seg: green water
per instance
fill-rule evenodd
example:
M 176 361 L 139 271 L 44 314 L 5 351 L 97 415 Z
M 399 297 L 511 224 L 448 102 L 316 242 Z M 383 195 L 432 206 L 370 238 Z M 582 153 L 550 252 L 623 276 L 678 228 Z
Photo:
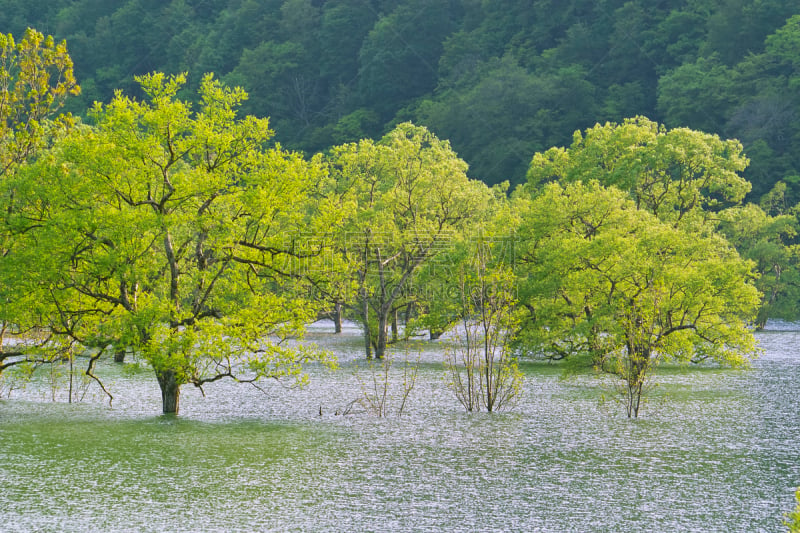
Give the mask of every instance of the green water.
M 759 334 L 766 353 L 750 371 L 672 369 L 659 374 L 657 386 L 639 421 L 626 420 L 620 404 L 597 401 L 609 386 L 587 375 L 564 381 L 554 368 L 527 364 L 524 395 L 512 413 L 464 414 L 444 384 L 439 347 L 426 347 L 417 384 L 403 416 L 379 419 L 357 409 L 347 416 L 335 415 L 361 394 L 370 370 L 351 361 L 357 354 L 355 331 L 338 339 L 320 331 L 311 336 L 340 353 L 343 364 L 336 372 L 311 367 L 311 385 L 300 391 L 269 384 L 266 392 L 222 382 L 206 389 L 206 396 L 186 387 L 179 419 L 158 417 L 159 392 L 149 373 L 127 377 L 112 366 L 104 368 L 116 398 L 111 409 L 99 399 L 78 404 L 44 402 L 50 390 L 34 385 L 0 403 L 0 531 L 756 531 L 781 531 L 781 515 L 793 506 L 793 489 L 800 484 L 800 354 L 796 353 L 800 333 L 783 324 L 780 329 Z M 399 364 L 390 372 L 396 394 L 403 374 Z

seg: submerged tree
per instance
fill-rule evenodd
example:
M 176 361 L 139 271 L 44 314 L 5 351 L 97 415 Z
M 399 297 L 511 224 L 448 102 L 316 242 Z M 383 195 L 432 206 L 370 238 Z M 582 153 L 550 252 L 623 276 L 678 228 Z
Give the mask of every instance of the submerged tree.
M 654 365 L 661 359 L 692 361 L 710 359 L 732 364 L 743 364 L 754 351 L 752 334 L 748 329 L 754 320 L 758 293 L 753 284 L 752 268 L 717 231 L 726 211 L 740 203 L 751 186 L 739 174 L 748 165 L 739 142 L 684 128 L 667 129 L 641 116 L 616 124 L 597 125 L 584 133 L 576 132 L 570 148 L 554 148 L 534 156 L 528 174 L 529 182 L 522 194 L 532 201 L 522 236 L 526 250 L 525 301 L 530 317 L 522 339 L 555 357 L 585 356 L 597 367 L 625 378 L 628 415 L 637 416 L 643 387 Z M 548 181 L 560 184 L 541 188 Z
M 265 146 L 271 135 L 266 119 L 238 118 L 236 109 L 246 96 L 242 90 L 229 88 L 207 75 L 201 82 L 198 111 L 176 97 L 186 78 L 154 74 L 137 78 L 148 100 L 138 102 L 118 93 L 109 105 L 97 104 L 91 112 L 96 127 L 75 132 L 53 152 L 51 159 L 29 174 L 28 216 L 40 219 L 28 246 L 48 256 L 34 274 L 49 287 L 49 297 L 59 312 L 60 331 L 87 346 L 129 346 L 152 367 L 161 389 L 163 412 L 178 414 L 181 385 L 198 386 L 224 378 L 250 382 L 266 377 L 302 379 L 302 362 L 324 359 L 317 351 L 288 346 L 281 341 L 300 332 L 317 311 L 294 281 L 301 261 L 309 261 L 317 252 L 304 236 L 316 229 L 311 197 L 322 169 L 296 155 Z
M 763 294 L 756 322 L 757 327 L 763 328 L 769 318 L 793 320 L 797 317 L 797 303 L 800 287 L 800 274 L 797 267 L 797 250 L 795 244 L 798 226 L 796 217 L 789 214 L 779 214 L 772 217 L 754 203 L 727 210 L 722 214 L 721 231 L 738 250 L 742 256 L 754 262 L 758 276 L 756 285 Z
M 688 233 L 642 210 L 620 190 L 593 182 L 564 185 L 550 184 L 532 199 L 520 230 L 521 300 L 529 312 L 521 337 L 522 344 L 532 350 L 555 358 L 584 357 L 594 368 L 620 376 L 624 383 L 627 416 L 637 418 L 645 383 L 659 361 L 697 362 L 707 360 L 737 366 L 746 364 L 755 353 L 755 342 L 751 329 L 760 295 L 752 283 L 751 263 L 741 259 L 731 245 L 717 234 Z
M 426 129 L 404 122 L 377 143 L 367 140 L 334 148 L 330 163 L 335 189 L 351 214 L 345 221 L 341 229 L 342 250 L 357 285 L 356 303 L 350 305 L 359 317 L 364 329 L 366 356 L 383 358 L 389 341 L 388 330 L 392 314 L 409 297 L 412 278 L 421 265 L 443 251 L 488 201 L 490 193 L 486 185 L 466 177 L 466 165 L 452 150 L 447 142 L 438 139 Z
M 415 313 L 409 325 L 413 334 L 428 329 L 431 339 L 435 340 L 461 323 L 464 308 L 463 304 L 461 274 L 476 268 L 480 261 L 476 262 L 478 243 L 483 243 L 487 248 L 491 265 L 502 263 L 509 267 L 513 265 L 514 238 L 519 219 L 515 215 L 516 207 L 508 198 L 508 182 L 491 187 L 490 194 L 482 208 L 471 217 L 471 223 L 452 239 L 451 243 L 432 260 L 422 265 L 414 280 L 413 292 Z
M 26 333 L 36 326 L 47 326 L 47 313 L 43 313 L 40 290 L 41 286 L 31 283 L 26 273 L 30 259 L 20 252 L 25 233 L 31 229 L 31 222 L 15 220 L 20 207 L 19 191 L 17 187 L 17 174 L 22 166 L 33 161 L 45 148 L 66 131 L 72 122 L 71 116 L 58 114 L 66 99 L 81 92 L 73 73 L 73 64 L 64 42 L 56 43 L 52 37 L 44 35 L 29 28 L 18 43 L 11 35 L 0 34 L 0 188 L 0 212 L 4 213 L 0 221 L 0 302 L 0 375 L 7 368 L 35 361 L 42 362 L 65 355 L 46 334 L 35 339 Z M 4 349 L 4 336 L 9 333 L 26 334 L 27 348 L 36 347 L 34 355 L 30 350 Z
M 450 378 L 450 385 L 459 401 L 467 411 L 478 411 L 484 409 L 489 412 L 498 411 L 509 406 L 516 398 L 521 390 L 522 374 L 518 368 L 516 358 L 512 352 L 512 340 L 519 327 L 522 314 L 515 295 L 515 280 L 512 264 L 504 260 L 503 241 L 493 241 L 485 236 L 476 236 L 463 246 L 462 252 L 465 256 L 453 273 L 458 285 L 458 328 L 456 336 L 459 342 L 448 354 L 446 364 Z

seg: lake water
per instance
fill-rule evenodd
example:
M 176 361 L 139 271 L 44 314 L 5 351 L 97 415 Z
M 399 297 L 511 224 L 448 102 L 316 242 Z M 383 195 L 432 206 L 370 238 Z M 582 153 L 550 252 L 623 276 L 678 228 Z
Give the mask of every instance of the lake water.
M 610 399 L 611 383 L 588 375 L 563 380 L 559 369 L 545 364 L 526 364 L 523 397 L 509 413 L 466 414 L 447 387 L 441 360 L 448 340 L 408 348 L 395 357 L 420 361 L 419 377 L 401 417 L 396 414 L 402 389 L 403 364 L 398 361 L 390 371 L 389 417 L 377 419 L 355 403 L 347 416 L 339 415 L 371 386 L 373 373 L 361 360 L 359 332 L 352 327 L 335 337 L 329 324 L 315 324 L 309 337 L 338 353 L 340 369 L 310 368 L 311 383 L 303 390 L 287 390 L 277 384 L 265 384 L 266 394 L 246 385 L 214 383 L 201 392 L 184 386 L 179 419 L 160 417 L 160 392 L 150 372 L 130 375 L 109 364 L 101 369 L 115 397 L 112 407 L 91 387 L 83 403 L 50 402 L 51 390 L 45 383 L 34 383 L 0 404 L 0 531 L 665 531 L 783 531 L 782 514 L 794 507 L 793 492 L 800 483 L 800 325 L 774 323 L 758 335 L 765 353 L 748 371 L 672 368 L 663 370 L 639 420 L 627 420 L 622 406 Z

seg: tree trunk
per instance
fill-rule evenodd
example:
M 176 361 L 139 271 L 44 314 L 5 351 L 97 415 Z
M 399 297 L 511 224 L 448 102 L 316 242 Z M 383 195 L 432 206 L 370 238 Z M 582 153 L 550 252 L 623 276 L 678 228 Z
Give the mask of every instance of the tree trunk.
M 392 317 L 391 324 L 392 342 L 395 343 L 398 341 L 398 311 L 396 308 L 391 311 Z
M 633 418 L 638 418 L 638 416 L 640 405 L 642 393 L 642 385 L 638 384 L 632 396 L 631 403 Z M 629 411 L 628 417 L 631 418 L 631 411 Z
M 375 359 L 383 359 L 386 351 L 388 332 L 388 311 L 381 310 L 378 320 L 377 342 L 375 348 Z
M 627 414 L 629 418 L 638 418 L 642 395 L 643 395 L 643 386 L 649 370 L 651 353 L 649 349 L 643 348 L 637 349 L 629 345 L 629 355 L 630 359 L 628 371 L 628 375 L 626 376 L 628 397 Z
M 333 316 L 335 331 L 336 334 L 340 334 L 342 331 L 342 305 L 340 302 L 336 302 L 335 305 Z
M 365 351 L 367 359 L 372 359 L 373 355 L 372 350 L 371 334 L 370 327 L 367 321 L 364 321 L 364 326 L 365 332 L 364 330 Z
M 363 322 L 362 322 L 364 330 L 365 352 L 367 360 L 372 358 L 371 329 L 368 318 L 364 318 Z
M 177 415 L 179 411 L 180 385 L 175 372 L 171 370 L 165 371 L 157 371 L 156 376 L 162 392 L 162 404 L 163 414 L 170 415 Z
M 368 360 L 372 358 L 372 340 L 370 323 L 369 318 L 370 305 L 369 304 L 368 292 L 365 283 L 365 277 L 361 276 L 361 289 L 360 287 L 359 292 L 361 307 L 361 315 L 364 332 L 364 336 L 366 357 Z
M 483 356 L 484 362 L 483 368 L 485 384 L 485 389 L 484 393 L 487 412 L 493 412 L 496 399 L 496 392 L 497 386 L 495 379 L 493 364 L 493 354 L 491 354 L 488 342 L 488 331 L 484 330 Z

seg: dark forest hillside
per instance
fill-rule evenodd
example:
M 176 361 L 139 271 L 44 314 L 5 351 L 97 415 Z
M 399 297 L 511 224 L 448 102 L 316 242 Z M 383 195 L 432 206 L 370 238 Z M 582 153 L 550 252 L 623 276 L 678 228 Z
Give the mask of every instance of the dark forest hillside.
M 643 114 L 670 127 L 686 126 L 741 139 L 752 162 L 746 176 L 755 184 L 751 199 L 756 200 L 783 179 L 794 204 L 800 196 L 800 8 L 794 0 L 563 0 L 4 0 L 0 2 L 0 31 L 20 35 L 28 26 L 67 41 L 84 94 L 72 103 L 72 112 L 81 113 L 95 100 L 108 101 L 116 88 L 135 94 L 134 75 L 155 71 L 189 73 L 191 95 L 206 71 L 250 92 L 246 112 L 270 117 L 278 139 L 287 147 L 312 152 L 340 143 L 380 135 L 402 119 L 430 127 L 471 164 L 471 175 L 490 183 L 522 180 L 533 152 L 570 143 L 573 131 L 598 123 Z

